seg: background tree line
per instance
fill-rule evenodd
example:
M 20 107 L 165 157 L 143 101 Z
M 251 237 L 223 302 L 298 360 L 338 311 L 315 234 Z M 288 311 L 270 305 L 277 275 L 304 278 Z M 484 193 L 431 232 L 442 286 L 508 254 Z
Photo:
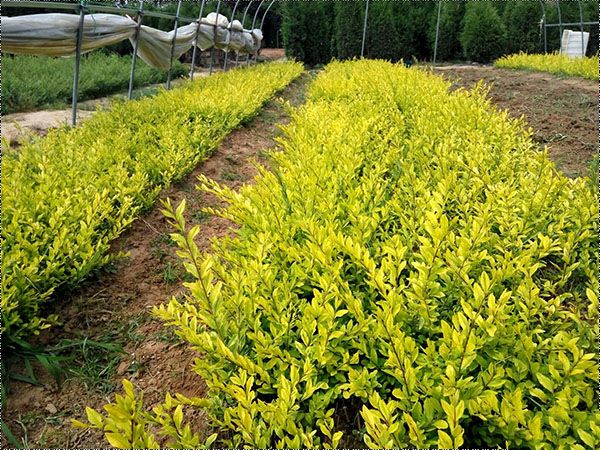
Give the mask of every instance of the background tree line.
M 543 28 L 539 25 L 542 18 L 542 8 L 539 0 L 444 0 L 442 6 L 437 59 L 442 60 L 468 60 L 480 62 L 489 62 L 503 55 L 523 51 L 532 53 L 544 51 Z M 360 55 L 366 0 L 332 1 L 315 0 L 311 1 L 282 1 L 279 8 L 282 18 L 282 36 L 287 55 L 304 61 L 307 65 L 324 64 L 333 58 L 349 59 Z M 403 59 L 431 60 L 433 56 L 438 4 L 436 0 L 410 1 L 370 0 L 364 56 L 395 61 Z M 576 0 L 561 0 L 559 5 L 563 22 L 579 22 L 579 7 Z M 598 0 L 581 0 L 584 21 L 598 21 Z M 545 0 L 546 23 L 558 23 L 558 6 L 556 0 Z M 548 51 L 558 50 L 560 46 L 559 27 L 547 28 Z M 598 26 L 586 26 L 584 30 L 591 33 L 587 53 L 591 55 L 598 51 Z M 578 26 L 564 27 L 578 31 Z
M 503 55 L 522 51 L 531 52 L 544 52 L 543 31 L 540 25 L 542 10 L 539 0 L 443 0 L 437 57 L 439 61 L 466 60 L 488 62 Z M 263 47 L 285 47 L 287 55 L 303 61 L 309 65 L 323 64 L 334 58 L 347 60 L 360 55 L 366 0 L 278 0 L 265 18 Z M 420 60 L 432 60 L 438 4 L 437 0 L 370 0 L 367 33 L 365 45 L 365 57 L 395 60 L 414 58 Z M 558 4 L 563 22 L 579 22 L 579 7 L 576 0 L 544 0 L 547 23 L 558 23 Z M 177 0 L 147 0 L 144 7 L 146 11 L 160 11 L 174 16 L 177 8 Z M 236 17 L 240 21 L 247 6 L 249 10 L 243 27 L 249 29 L 260 1 L 239 1 Z M 584 21 L 598 21 L 598 0 L 581 0 Z M 4 8 L 3 14 L 9 16 L 58 12 L 51 8 L 12 8 Z M 201 0 L 184 0 L 180 13 L 181 17 L 198 18 Z M 173 19 L 147 17 L 143 21 L 144 25 L 167 31 L 173 30 Z M 598 26 L 585 26 L 590 35 L 587 54 L 592 55 L 598 51 Z M 556 50 L 561 46 L 558 26 L 547 30 L 548 51 Z M 119 4 L 133 10 L 139 8 L 139 0 L 98 1 L 90 0 L 90 4 Z M 129 54 L 132 48 L 127 41 L 102 50 L 110 53 Z M 230 18 L 236 0 L 222 0 L 219 12 Z M 217 0 L 206 1 L 202 16 L 216 10 Z M 255 26 L 259 26 L 265 9 L 271 1 L 265 1 L 257 15 Z M 579 26 L 568 26 L 575 31 Z M 79 3 L 75 0 L 66 0 L 70 3 Z

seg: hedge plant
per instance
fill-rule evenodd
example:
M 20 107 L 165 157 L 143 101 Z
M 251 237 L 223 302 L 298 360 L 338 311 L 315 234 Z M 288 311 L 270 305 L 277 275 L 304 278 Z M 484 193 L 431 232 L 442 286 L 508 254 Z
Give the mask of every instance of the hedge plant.
M 105 407 L 107 416 L 88 408 L 88 426 L 103 429 L 110 443 L 118 447 L 224 447 L 283 448 L 312 447 L 428 448 L 489 447 L 541 449 L 592 449 L 600 447 L 600 418 L 597 393 L 598 274 L 597 265 L 597 196 L 587 179 L 568 179 L 559 173 L 544 151 L 539 151 L 523 122 L 491 107 L 484 88 L 449 93 L 450 84 L 430 74 L 379 61 L 331 63 L 312 85 L 308 103 L 295 112 L 280 142 L 281 152 L 273 154 L 273 172 L 262 169 L 256 183 L 235 192 L 203 177 L 200 188 L 230 203 L 227 209 L 212 211 L 240 225 L 236 237 L 215 242 L 211 253 L 201 253 L 193 241 L 200 228 L 188 229 L 183 216 L 184 205 L 165 204 L 165 213 L 175 227 L 174 238 L 193 282 L 187 283 L 188 296 L 157 308 L 155 312 L 199 353 L 192 367 L 208 384 L 208 397 L 202 399 L 167 395 L 165 402 L 148 411 L 131 383 L 125 380 L 125 394 Z M 215 432 L 206 438 L 185 423 L 185 409 L 203 408 Z
M 25 339 L 56 322 L 57 316 L 45 313 L 44 305 L 66 289 L 74 287 L 93 271 L 109 262 L 115 256 L 108 253 L 111 241 L 120 235 L 142 210 L 152 205 L 161 189 L 184 175 L 210 154 L 228 132 L 253 116 L 270 97 L 303 71 L 300 63 L 270 64 L 218 74 L 142 100 L 117 103 L 108 111 L 98 113 L 79 127 L 55 130 L 18 148 L 6 148 L 2 159 L 3 185 L 2 238 L 2 312 L 3 336 L 6 340 Z

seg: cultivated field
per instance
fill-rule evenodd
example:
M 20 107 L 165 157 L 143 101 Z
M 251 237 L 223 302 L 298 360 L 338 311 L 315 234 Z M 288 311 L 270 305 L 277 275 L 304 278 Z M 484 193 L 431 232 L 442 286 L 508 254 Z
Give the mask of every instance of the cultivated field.
M 443 447 L 596 448 L 600 442 L 600 417 L 596 408 L 597 264 L 597 191 L 589 171 L 597 143 L 595 84 L 589 80 L 490 68 L 443 67 L 433 73 L 384 61 L 331 62 L 322 72 L 305 71 L 296 63 L 273 63 L 224 73 L 99 113 L 74 130 L 62 130 L 7 152 L 4 159 L 3 270 L 3 317 L 8 339 L 30 341 L 21 357 L 7 360 L 12 377 L 4 418 L 15 439 L 31 447 L 196 447 L 206 445 L 236 447 Z M 46 369 L 61 357 L 60 384 Z M 478 79 L 490 84 L 489 99 L 485 88 L 473 86 Z

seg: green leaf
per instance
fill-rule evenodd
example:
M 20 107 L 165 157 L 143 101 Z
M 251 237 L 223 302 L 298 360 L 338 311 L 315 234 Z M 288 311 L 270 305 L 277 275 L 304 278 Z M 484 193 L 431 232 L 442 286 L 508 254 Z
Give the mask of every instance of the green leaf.
M 554 392 L 554 382 L 549 378 L 542 374 L 538 372 L 536 376 L 541 385 L 550 392 Z
M 75 419 L 71 419 L 71 424 L 73 427 L 80 428 L 90 428 L 90 425 Z
M 577 432 L 582 441 L 591 448 L 597 448 L 596 445 L 596 441 L 592 435 L 585 431 L 581 429 L 577 429 Z

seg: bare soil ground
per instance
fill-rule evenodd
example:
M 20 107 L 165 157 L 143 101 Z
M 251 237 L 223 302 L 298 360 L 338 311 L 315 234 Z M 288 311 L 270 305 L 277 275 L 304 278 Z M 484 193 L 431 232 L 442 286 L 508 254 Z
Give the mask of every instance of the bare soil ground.
M 165 394 L 178 392 L 191 396 L 201 396 L 205 388 L 202 379 L 191 371 L 190 366 L 196 355 L 150 314 L 151 308 L 183 293 L 181 283 L 185 276 L 169 233 L 173 231 L 163 216 L 158 203 L 154 209 L 138 219 L 127 232 L 114 242 L 113 252 L 126 251 L 130 256 L 121 260 L 108 272 L 102 272 L 78 293 L 62 300 L 55 307 L 64 323 L 41 335 L 38 344 L 51 346 L 68 339 L 82 340 L 86 338 L 103 343 L 122 344 L 124 353 L 81 345 L 74 350 L 75 362 L 71 364 L 73 371 L 60 385 L 36 365 L 36 375 L 42 383 L 38 386 L 12 380 L 4 417 L 14 435 L 28 447 L 97 448 L 106 446 L 100 432 L 72 429 L 70 418 L 84 419 L 86 405 L 98 409 L 110 400 L 115 389 L 120 392 L 121 378 L 127 377 L 142 391 L 148 406 L 164 400 Z M 211 157 L 200 165 L 181 182 L 165 191 L 160 198 L 169 198 L 176 204 L 186 197 L 186 218 L 189 224 L 200 224 L 202 228 L 198 241 L 200 249 L 207 250 L 211 240 L 232 233 L 231 223 L 221 218 L 206 215 L 199 210 L 204 206 L 220 206 L 213 197 L 194 190 L 198 175 L 203 174 L 222 184 L 236 189 L 245 183 L 251 182 L 257 173 L 252 161 L 269 164 L 265 150 L 275 146 L 274 138 L 281 132 L 277 125 L 288 121 L 287 114 L 279 99 L 270 102 L 252 122 L 230 134 Z M 279 94 L 295 106 L 302 102 L 310 76 L 305 74 Z M 194 429 L 204 429 L 204 417 L 192 417 Z M 17 361 L 10 368 L 11 372 L 25 374 L 23 364 Z
M 534 131 L 534 140 L 548 147 L 549 156 L 563 173 L 570 177 L 587 175 L 591 161 L 598 151 L 598 83 L 586 79 L 571 77 L 567 78 L 544 73 L 501 69 L 488 66 L 442 66 L 435 68 L 434 72 L 451 80 L 456 88 L 470 88 L 481 79 L 491 87 L 490 96 L 493 104 L 503 109 L 507 109 L 512 116 L 517 117 L 524 115 L 528 124 Z

